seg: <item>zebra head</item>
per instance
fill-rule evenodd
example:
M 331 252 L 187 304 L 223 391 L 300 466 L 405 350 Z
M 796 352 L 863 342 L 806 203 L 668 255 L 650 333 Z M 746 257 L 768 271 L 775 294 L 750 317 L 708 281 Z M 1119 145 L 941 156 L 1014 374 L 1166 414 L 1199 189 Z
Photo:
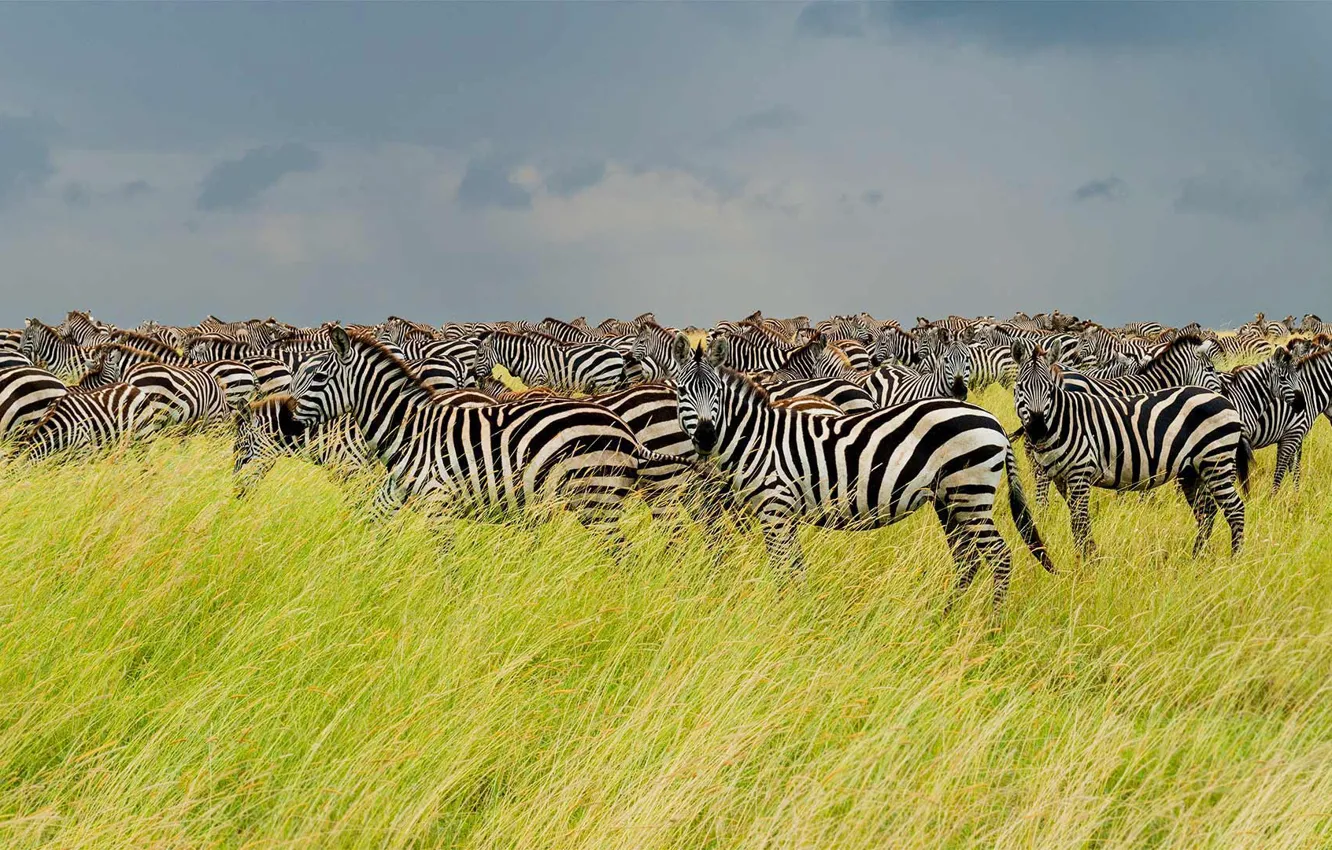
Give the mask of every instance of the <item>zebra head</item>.
M 716 447 L 720 418 L 722 414 L 723 384 L 718 368 L 724 363 L 729 350 L 729 343 L 726 337 L 719 337 L 706 345 L 702 342 L 695 343 L 683 332 L 676 337 L 673 353 L 675 362 L 674 378 L 677 384 L 679 422 L 682 429 L 701 453 L 708 454 Z
M 1048 418 L 1050 414 L 1054 395 L 1063 382 L 1063 372 L 1057 365 L 1064 343 L 1056 338 L 1048 352 L 1037 345 L 1030 345 L 1022 340 L 1015 340 L 1012 344 L 1011 351 L 1015 361 L 1019 364 L 1018 373 L 1014 388 L 1014 401 L 1016 412 L 1030 439 L 1036 442 L 1042 442 L 1049 434 Z
M 914 365 L 920 361 L 921 348 L 915 336 L 894 326 L 888 326 L 879 330 L 870 351 L 872 365 L 876 367 L 886 364 L 897 362 L 907 365 Z
M 347 369 L 336 349 L 315 353 L 301 363 L 292 378 L 292 394 L 296 401 L 296 420 L 306 426 L 319 424 L 334 419 L 348 410 L 349 393 L 343 391 L 341 378 Z M 350 344 L 348 340 L 345 351 L 346 356 L 350 361 Z M 347 339 L 346 331 L 338 327 L 341 338 Z
M 1271 358 L 1269 389 L 1274 400 L 1292 405 L 1298 410 L 1302 410 L 1304 406 L 1304 396 L 1297 383 L 1295 359 L 1287 349 L 1278 347 Z

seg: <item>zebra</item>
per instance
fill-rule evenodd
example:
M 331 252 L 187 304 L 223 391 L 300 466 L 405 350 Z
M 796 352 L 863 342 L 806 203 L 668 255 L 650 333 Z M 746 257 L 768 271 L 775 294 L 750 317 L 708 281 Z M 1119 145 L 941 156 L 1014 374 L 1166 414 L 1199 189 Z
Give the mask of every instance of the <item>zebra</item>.
M 30 431 L 18 440 L 23 452 L 29 460 L 38 461 L 58 453 L 80 449 L 98 449 L 120 440 L 147 438 L 166 424 L 169 414 L 148 394 L 136 387 L 120 383 L 82 394 L 63 396 L 50 406 Z
M 817 398 L 836 406 L 845 413 L 859 413 L 879 408 L 873 396 L 861 384 L 837 378 L 813 378 L 781 382 L 763 382 L 761 385 L 774 402 L 783 402 L 800 398 Z
M 552 337 L 539 333 L 517 334 L 496 332 L 482 338 L 476 345 L 476 357 L 473 369 L 478 380 L 485 379 L 494 365 L 502 365 L 515 376 L 530 384 L 546 384 L 569 391 L 593 393 L 608 391 L 623 386 L 626 378 L 626 362 L 623 354 L 610 346 L 600 343 L 564 344 Z
M 993 346 L 980 343 L 972 343 L 967 346 L 971 369 L 971 379 L 968 385 L 969 391 L 977 391 L 997 382 L 1006 389 L 1011 389 L 1017 373 L 1017 364 L 1012 358 L 1010 348 Z
M 932 349 L 925 349 L 920 356 L 921 367 L 929 370 L 924 372 L 892 363 L 882 365 L 868 377 L 864 385 L 879 408 L 887 408 L 908 402 L 932 398 L 953 398 L 961 402 L 967 399 L 971 365 L 967 347 L 953 338 L 937 353 Z
M 798 520 L 833 528 L 867 529 L 893 523 L 931 502 L 946 533 L 959 574 L 957 593 L 969 587 L 984 556 L 994 567 L 993 604 L 1000 605 L 1008 587 L 1012 555 L 993 522 L 993 503 L 1002 473 L 1007 470 L 1010 506 L 1020 533 L 1032 553 L 1048 571 L 1055 572 L 1024 497 L 1012 448 L 997 420 L 983 409 L 950 400 L 926 400 L 886 410 L 832 417 L 774 408 L 763 389 L 741 373 L 724 367 L 726 340 L 716 340 L 707 352 L 681 334 L 676 341 L 676 372 L 681 426 L 701 453 L 715 456 L 734 489 L 760 520 L 771 556 L 778 566 L 799 573 L 804 567 L 796 532 Z
M 1242 482 L 1247 482 L 1250 452 L 1238 411 L 1222 395 L 1197 387 L 1175 387 L 1122 398 L 1106 398 L 1093 393 L 1069 391 L 1063 371 L 1057 367 L 1059 350 L 1047 351 L 1015 341 L 1012 355 L 1020 364 L 1014 395 L 1015 408 L 1037 462 L 1058 487 L 1069 505 L 1073 538 L 1085 557 L 1095 552 L 1089 513 L 1090 488 L 1147 490 L 1177 478 L 1199 526 L 1193 554 L 1199 554 L 1210 536 L 1218 503 L 1231 530 L 1232 553 L 1241 550 L 1244 533 L 1244 504 L 1234 486 L 1237 471 Z
M 45 369 L 29 365 L 0 370 L 0 441 L 25 437 L 34 425 L 42 419 L 52 405 L 70 393 L 63 382 Z
M 1297 395 L 1293 374 L 1294 364 L 1289 352 L 1279 348 L 1272 358 L 1255 365 L 1241 366 L 1222 374 L 1224 396 L 1234 405 L 1240 415 L 1245 437 L 1253 450 L 1277 444 L 1277 456 L 1272 492 L 1276 493 L 1287 473 L 1291 474 L 1294 487 L 1298 489 L 1303 441 L 1313 423 L 1303 397 Z
M 919 363 L 922 355 L 922 346 L 916 335 L 895 326 L 885 326 L 877 332 L 870 353 L 871 364 L 876 367 L 888 363 L 896 362 L 909 366 L 913 366 Z
M 474 376 L 470 370 L 455 358 L 448 356 L 428 356 L 423 358 L 407 360 L 408 366 L 414 370 L 427 388 L 436 391 L 459 390 L 475 384 Z
M 760 330 L 755 326 L 751 326 L 753 332 L 740 334 L 728 329 L 716 334 L 715 328 L 709 345 L 717 341 L 725 340 L 729 368 L 752 374 L 774 373 L 780 370 L 797 347 Z M 717 326 L 724 327 L 726 322 Z
M 611 532 L 624 500 L 637 484 L 640 460 L 656 460 L 618 417 L 600 405 L 570 400 L 546 399 L 476 407 L 437 404 L 434 396 L 405 365 L 371 337 L 349 333 L 336 325 L 330 332 L 331 350 L 307 360 L 295 376 L 296 420 L 309 427 L 351 412 L 389 476 L 374 499 L 374 512 L 381 515 L 398 509 L 408 497 L 437 494 L 456 509 L 493 516 L 511 513 L 555 498 L 566 503 L 587 526 Z
M 607 318 L 597 326 L 596 330 L 606 337 L 634 336 L 642 325 L 650 323 L 656 324 L 655 315 L 651 312 L 646 312 L 629 321 L 622 321 L 615 319 Z
M 1332 348 L 1322 348 L 1295 361 L 1295 379 L 1298 390 L 1303 398 L 1310 424 L 1321 414 L 1332 424 Z
M 16 351 L 11 351 L 0 349 L 0 370 L 14 368 L 30 367 L 33 366 L 32 362 L 24 355 Z
M 1260 334 L 1251 333 L 1219 336 L 1213 340 L 1218 348 L 1218 356 L 1227 361 L 1243 360 L 1269 357 L 1274 353 L 1276 346 L 1264 336 Z
M 672 373 L 672 349 L 676 330 L 665 328 L 652 321 L 644 321 L 636 333 L 630 352 L 630 355 L 638 371 L 638 376 L 643 380 L 649 382 L 658 381 L 669 377 Z
M 34 318 L 28 318 L 20 342 L 19 350 L 31 363 L 61 377 L 78 375 L 82 371 L 87 351 L 75 342 L 65 337 L 57 330 Z
M 777 382 L 816 378 L 838 378 L 856 383 L 863 383 L 866 375 L 853 367 L 849 357 L 839 348 L 832 345 L 821 336 L 816 335 L 808 341 L 787 353 L 779 366 L 764 378 L 764 382 L 770 381 Z M 747 344 L 741 341 L 740 346 Z
M 1221 395 L 1224 388 L 1221 377 L 1209 359 L 1216 349 L 1214 343 L 1196 336 L 1179 336 L 1154 348 L 1152 359 L 1130 374 L 1118 374 L 1123 369 L 1111 368 L 1102 372 L 1081 372 L 1062 369 L 1064 386 L 1068 391 L 1087 393 L 1106 400 L 1119 399 L 1170 388 L 1185 386 L 1199 387 Z M 1036 503 L 1047 505 L 1050 480 L 1041 464 L 1036 461 L 1032 445 L 1028 442 L 1025 446 L 1026 454 L 1032 461 Z M 1059 349 L 1066 341 L 1057 338 L 1048 340 L 1052 347 L 1046 354 L 1058 358 L 1067 353 Z M 1015 438 L 1024 434 L 1021 426 L 1011 435 Z M 1025 341 L 1017 340 L 1012 345 L 1027 346 Z
M 126 384 L 137 388 L 156 401 L 169 415 L 171 424 L 202 423 L 225 418 L 230 410 L 227 396 L 220 383 L 211 375 L 201 369 L 186 368 L 160 363 L 142 363 L 127 370 L 124 380 Z
M 115 334 L 114 330 L 97 321 L 87 311 L 70 311 L 63 322 L 54 329 L 58 334 L 81 346 L 90 347 L 95 345 L 113 341 Z

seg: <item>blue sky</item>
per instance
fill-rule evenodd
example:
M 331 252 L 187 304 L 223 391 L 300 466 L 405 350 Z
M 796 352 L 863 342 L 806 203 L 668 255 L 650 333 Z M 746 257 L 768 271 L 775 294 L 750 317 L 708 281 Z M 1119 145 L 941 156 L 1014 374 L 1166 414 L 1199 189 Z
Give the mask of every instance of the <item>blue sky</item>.
M 1234 325 L 1255 312 L 1332 312 L 1332 4 L 1211 3 L 545 4 L 37 4 L 0 6 L 0 280 L 10 324 L 84 307 L 119 323 L 275 314 L 297 322 L 374 320 L 392 312 L 427 319 L 631 315 L 652 308 L 666 321 L 699 323 L 750 312 L 825 314 L 863 309 L 896 318 L 1058 309 L 1113 321 L 1147 318 Z

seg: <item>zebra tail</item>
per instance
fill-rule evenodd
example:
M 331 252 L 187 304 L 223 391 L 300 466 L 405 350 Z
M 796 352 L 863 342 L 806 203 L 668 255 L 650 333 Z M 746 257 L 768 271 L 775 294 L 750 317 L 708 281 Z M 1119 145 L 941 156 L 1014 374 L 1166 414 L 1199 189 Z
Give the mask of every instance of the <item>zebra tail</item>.
M 1013 449 L 1010 445 L 1006 450 L 1005 464 L 1008 483 L 1010 508 L 1016 525 L 1021 536 L 1033 555 L 1049 573 L 1056 573 L 1056 569 L 1041 538 L 1023 490 Z
M 1007 435 L 1010 442 L 1022 437 L 1025 435 L 1025 426 L 1020 425 L 1015 431 L 1008 435 Z
M 1250 494 L 1250 480 L 1251 464 L 1254 453 L 1251 444 L 1246 436 L 1241 435 L 1240 441 L 1237 449 L 1236 464 L 1237 474 L 1243 491 L 1246 497 Z

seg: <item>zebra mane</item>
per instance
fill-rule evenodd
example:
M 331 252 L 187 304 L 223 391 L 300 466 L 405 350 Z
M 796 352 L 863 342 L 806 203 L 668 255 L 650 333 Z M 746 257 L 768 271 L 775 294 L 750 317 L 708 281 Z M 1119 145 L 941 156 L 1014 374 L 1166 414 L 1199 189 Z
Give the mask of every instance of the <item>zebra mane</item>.
M 1142 368 L 1141 374 L 1147 374 L 1169 355 L 1179 348 L 1186 346 L 1200 346 L 1206 341 L 1200 336 L 1193 334 L 1186 334 L 1177 337 L 1164 344 L 1157 355 L 1151 358 Z
M 481 339 L 507 338 L 522 340 L 545 340 L 562 347 L 569 345 L 556 337 L 538 330 L 520 331 L 514 331 L 502 329 L 497 329 Z
M 132 331 L 118 329 L 115 333 L 115 343 L 123 345 L 128 348 L 138 349 L 143 352 L 152 354 L 159 358 L 165 353 L 178 356 L 182 353 L 171 346 L 153 337 Z
M 347 335 L 354 346 L 359 346 L 377 359 L 387 361 L 397 368 L 410 384 L 433 398 L 437 396 L 437 392 L 425 384 L 415 370 L 386 346 L 378 341 L 371 335 L 364 332 L 347 330 Z
M 77 344 L 66 335 L 62 333 L 56 328 L 49 325 L 37 318 L 28 319 L 29 326 L 38 328 L 50 333 L 53 337 L 62 342 L 73 344 Z
M 100 344 L 88 349 L 89 353 L 100 360 L 104 360 L 106 353 L 110 351 L 116 351 L 126 354 L 147 356 L 160 363 L 161 357 L 157 351 L 137 347 L 120 342 L 112 342 Z
M 771 401 L 768 391 L 762 387 L 759 383 L 742 372 L 724 366 L 717 369 L 718 374 L 724 385 L 739 391 L 741 395 L 757 399 L 765 406 L 771 406 Z

